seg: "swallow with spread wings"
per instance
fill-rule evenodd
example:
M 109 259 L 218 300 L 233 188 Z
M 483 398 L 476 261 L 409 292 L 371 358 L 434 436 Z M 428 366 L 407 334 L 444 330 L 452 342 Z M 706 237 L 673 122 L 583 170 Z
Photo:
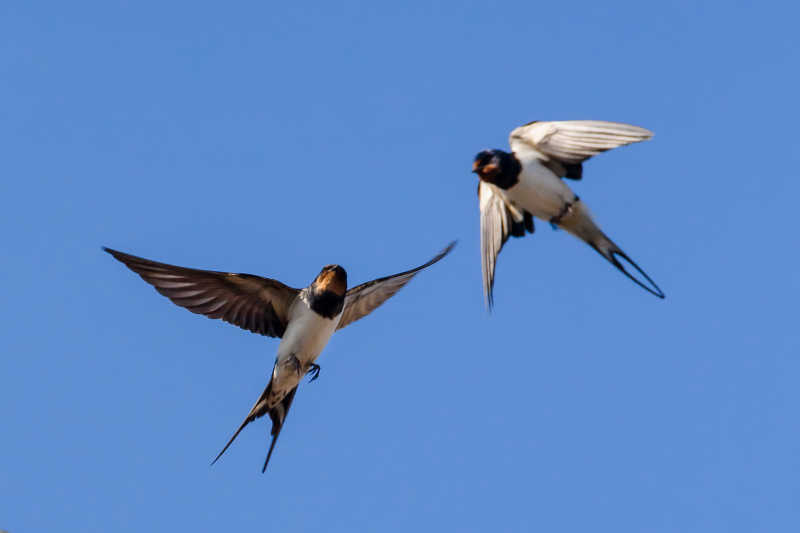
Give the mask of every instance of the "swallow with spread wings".
M 509 138 L 511 153 L 500 150 L 483 150 L 474 159 L 473 170 L 479 177 L 478 191 L 480 214 L 481 251 L 484 293 L 487 305 L 491 309 L 493 305 L 493 287 L 497 257 L 509 236 L 521 237 L 534 231 L 533 217 L 548 221 L 555 227 L 560 227 L 588 244 L 626 276 L 650 293 L 663 299 L 665 295 L 652 279 L 598 227 L 585 204 L 561 178 L 580 180 L 583 174 L 582 163 L 593 156 L 610 149 L 651 139 L 652 132 L 640 127 L 614 122 L 577 120 L 573 121 L 533 122 L 512 130 Z M 641 278 L 636 277 L 627 270 L 620 259 L 634 268 Z
M 174 303 L 195 313 L 222 320 L 254 333 L 281 338 L 270 381 L 242 423 L 212 463 L 216 462 L 228 448 L 244 427 L 267 413 L 272 421 L 271 442 L 262 470 L 266 469 L 302 376 L 309 373 L 312 381 L 319 375 L 320 368 L 315 362 L 334 332 L 367 315 L 395 294 L 419 272 L 444 258 L 454 246 L 454 241 L 431 260 L 416 268 L 397 274 L 373 280 L 348 289 L 346 270 L 338 265 L 325 265 L 310 285 L 302 289 L 292 288 L 276 280 L 248 274 L 238 274 L 187 268 L 160 263 L 107 248 L 103 249 L 136 273 Z

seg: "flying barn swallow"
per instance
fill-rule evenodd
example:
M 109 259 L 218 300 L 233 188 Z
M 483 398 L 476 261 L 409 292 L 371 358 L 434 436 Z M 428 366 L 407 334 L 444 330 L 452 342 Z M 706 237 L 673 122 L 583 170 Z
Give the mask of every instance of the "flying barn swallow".
M 587 243 L 625 275 L 647 291 L 662 299 L 666 296 L 652 279 L 603 232 L 594 221 L 587 207 L 561 178 L 580 180 L 582 176 L 582 163 L 593 156 L 613 148 L 650 139 L 653 133 L 640 127 L 614 122 L 578 120 L 546 122 L 535 121 L 512 130 L 509 139 L 511 153 L 500 150 L 483 150 L 474 158 L 473 171 L 479 175 L 478 195 L 479 199 L 483 285 L 487 306 L 491 309 L 493 302 L 493 289 L 496 259 L 509 236 L 520 237 L 534 232 L 533 217 L 548 221 L 555 227 L 560 227 Z M 629 273 L 619 259 L 623 259 L 641 275 L 643 281 Z
M 248 274 L 238 274 L 186 268 L 152 261 L 107 248 L 103 249 L 136 273 L 174 303 L 192 312 L 219 319 L 255 333 L 281 338 L 270 381 L 242 423 L 212 463 L 216 462 L 228 448 L 244 427 L 267 413 L 272 421 L 271 442 L 262 470 L 265 471 L 302 376 L 309 373 L 312 381 L 318 377 L 320 368 L 315 362 L 334 332 L 367 315 L 400 290 L 420 271 L 439 261 L 451 251 L 456 242 L 452 242 L 441 252 L 425 264 L 410 270 L 364 283 L 348 290 L 346 270 L 338 265 L 326 265 L 307 288 L 300 289 L 292 288 L 276 280 Z

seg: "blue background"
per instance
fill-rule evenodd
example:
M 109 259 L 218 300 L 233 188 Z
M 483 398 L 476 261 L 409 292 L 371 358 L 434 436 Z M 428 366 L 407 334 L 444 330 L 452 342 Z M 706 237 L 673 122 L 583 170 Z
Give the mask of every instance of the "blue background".
M 732 532 L 800 530 L 798 263 L 798 8 L 787 3 L 675 2 L 587 2 L 433 2 L 415 3 L 5 2 L 0 9 L 0 229 L 3 247 L 0 380 L 0 527 L 15 533 L 42 531 L 495 531 Z M 278 343 L 177 308 L 103 252 L 102 245 L 185 266 L 262 274 L 304 287 L 326 262 L 345 265 L 353 284 L 421 264 L 455 237 L 461 241 L 451 256 L 424 273 L 373 315 L 335 335 L 322 357 L 320 381 L 301 387 L 266 476 L 259 473 L 268 442 L 269 421 L 253 423 L 214 467 L 207 466 L 265 386 Z M 505 148 L 508 131 L 525 121 L 585 118 L 621 121 L 648 127 L 655 139 L 603 155 L 585 165 L 585 180 L 573 185 L 604 228 L 667 292 L 662 302 L 633 285 L 577 240 L 540 222 L 535 236 L 509 242 L 498 263 L 495 314 L 487 315 L 481 296 L 476 177 L 470 173 L 473 154 L 485 147 Z

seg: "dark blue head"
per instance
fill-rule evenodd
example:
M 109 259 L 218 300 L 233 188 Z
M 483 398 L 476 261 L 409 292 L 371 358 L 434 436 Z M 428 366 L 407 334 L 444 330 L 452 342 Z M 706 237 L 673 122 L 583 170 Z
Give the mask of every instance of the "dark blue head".
M 481 180 L 506 188 L 516 183 L 521 167 L 519 162 L 512 153 L 508 153 L 501 150 L 493 149 L 480 151 L 475 157 L 472 171 L 477 174 Z
M 472 172 L 476 173 L 480 176 L 496 174 L 499 170 L 500 160 L 499 156 L 502 151 L 493 149 L 489 150 L 487 149 L 479 152 L 474 159 Z

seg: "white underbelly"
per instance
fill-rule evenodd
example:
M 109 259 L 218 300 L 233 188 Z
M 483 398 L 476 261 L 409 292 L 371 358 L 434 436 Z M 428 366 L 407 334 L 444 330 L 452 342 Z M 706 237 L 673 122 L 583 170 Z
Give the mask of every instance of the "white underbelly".
M 303 299 L 299 297 L 290 313 L 290 320 L 279 346 L 276 362 L 273 368 L 271 403 L 277 403 L 290 391 L 297 386 L 309 367 L 322 352 L 338 325 L 341 314 L 331 319 L 324 318 L 311 310 Z
M 312 363 L 323 350 L 329 341 L 337 326 L 341 315 L 330 319 L 320 316 L 309 308 L 305 302 L 298 301 L 290 319 L 289 324 L 284 334 L 278 349 L 278 361 L 294 356 L 304 364 Z
M 523 163 L 523 171 L 519 176 L 519 182 L 505 192 L 506 197 L 515 205 L 526 210 L 534 216 L 544 220 L 549 220 L 559 214 L 567 203 L 571 203 L 575 201 L 576 196 L 564 182 L 549 169 L 535 159 Z

